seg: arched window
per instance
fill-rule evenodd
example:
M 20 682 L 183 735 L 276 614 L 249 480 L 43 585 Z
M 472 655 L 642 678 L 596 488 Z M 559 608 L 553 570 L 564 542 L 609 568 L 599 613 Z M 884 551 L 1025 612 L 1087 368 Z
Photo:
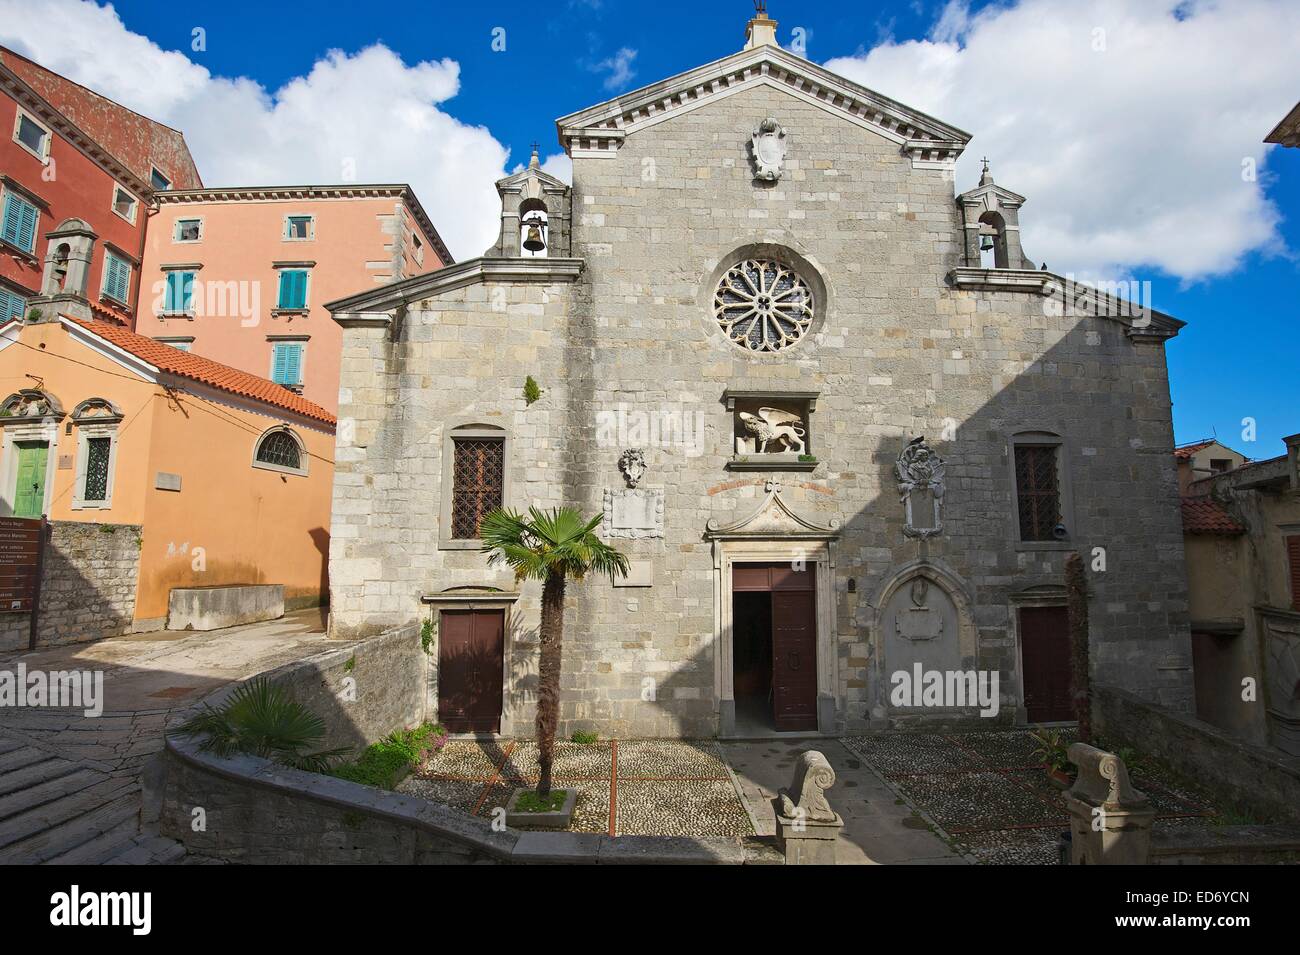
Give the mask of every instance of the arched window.
M 271 430 L 262 435 L 256 446 L 254 461 L 254 466 L 285 472 L 299 474 L 307 474 L 307 454 L 299 438 L 288 427 L 279 427 Z

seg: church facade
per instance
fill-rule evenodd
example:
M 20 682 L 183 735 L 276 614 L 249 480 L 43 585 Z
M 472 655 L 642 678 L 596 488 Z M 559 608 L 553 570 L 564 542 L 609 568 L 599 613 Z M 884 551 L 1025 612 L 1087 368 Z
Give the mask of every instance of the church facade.
M 1182 323 L 1071 283 L 1026 258 L 1018 236 L 1022 198 L 984 174 L 976 188 L 956 196 L 952 166 L 971 136 L 779 49 L 772 20 L 755 18 L 740 53 L 558 120 L 559 138 L 574 162 L 571 187 L 531 167 L 501 181 L 501 239 L 485 256 L 330 303 L 344 339 L 330 561 L 332 633 L 355 637 L 418 624 L 429 637 L 439 718 L 452 730 L 528 735 L 534 715 L 540 589 L 488 565 L 476 539 L 477 522 L 490 507 L 571 506 L 592 517 L 632 563 L 628 578 L 571 583 L 566 607 L 561 733 L 589 729 L 610 736 L 704 736 L 786 731 L 834 733 L 928 719 L 1070 720 L 1064 564 L 1073 551 L 1088 565 L 1092 677 L 1184 711 L 1192 699 L 1190 644 L 1165 345 Z M 927 673 L 996 676 L 996 704 L 899 691 Z

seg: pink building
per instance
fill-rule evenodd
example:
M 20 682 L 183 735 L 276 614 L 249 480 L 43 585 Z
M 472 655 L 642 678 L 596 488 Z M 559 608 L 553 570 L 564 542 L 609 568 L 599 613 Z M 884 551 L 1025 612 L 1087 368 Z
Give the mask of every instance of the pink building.
M 158 194 L 159 211 L 151 220 L 145 244 L 136 332 L 282 384 L 334 413 L 338 404 L 341 331 L 322 304 L 373 285 L 384 284 L 441 268 L 454 261 L 408 185 L 344 185 L 329 186 L 243 187 L 183 190 Z

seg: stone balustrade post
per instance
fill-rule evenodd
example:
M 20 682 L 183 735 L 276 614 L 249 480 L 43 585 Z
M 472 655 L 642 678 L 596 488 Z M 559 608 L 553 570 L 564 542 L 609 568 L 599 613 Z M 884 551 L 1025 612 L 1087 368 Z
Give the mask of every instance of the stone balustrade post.
M 835 782 L 835 773 L 825 756 L 818 751 L 806 751 L 797 759 L 791 788 L 781 791 L 775 801 L 777 838 L 787 865 L 834 865 L 836 842 L 844 824 L 842 817 L 829 806 L 825 793 Z
M 1068 750 L 1069 759 L 1079 768 L 1078 779 L 1064 797 L 1070 817 L 1071 841 L 1071 865 L 1108 865 L 1147 864 L 1150 859 L 1151 832 L 1156 812 L 1146 795 L 1131 786 L 1124 761 L 1117 756 L 1083 743 L 1073 743 Z

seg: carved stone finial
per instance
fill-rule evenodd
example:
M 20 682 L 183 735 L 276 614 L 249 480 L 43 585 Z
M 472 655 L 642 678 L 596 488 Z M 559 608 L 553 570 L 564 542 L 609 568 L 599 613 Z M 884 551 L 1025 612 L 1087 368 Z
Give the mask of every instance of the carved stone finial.
M 625 449 L 619 459 L 618 464 L 619 469 L 623 473 L 628 487 L 635 489 L 647 470 L 647 464 L 642 450 L 637 448 Z
M 755 169 L 754 178 L 758 180 L 775 182 L 781 178 L 786 151 L 785 137 L 787 133 L 773 117 L 766 117 L 754 130 L 752 137 L 752 150 Z
M 836 778 L 834 770 L 822 752 L 809 750 L 801 754 L 795 765 L 795 772 L 791 787 L 780 792 L 781 812 L 787 818 L 801 818 L 808 821 L 832 822 L 839 818 L 827 801 L 825 791 L 833 786 Z
M 1073 743 L 1068 750 L 1068 758 L 1079 768 L 1078 778 L 1070 791 L 1071 795 L 1085 802 L 1110 809 L 1128 809 L 1146 807 L 1149 801 L 1146 795 L 1132 786 L 1124 762 L 1116 755 L 1083 743 Z
M 900 497 L 905 509 L 905 520 L 904 533 L 906 537 L 924 539 L 939 535 L 942 530 L 942 504 L 945 491 L 945 461 L 927 445 L 923 435 L 909 442 L 898 456 L 896 467 Z M 914 524 L 913 497 L 917 492 L 928 493 L 933 505 L 933 521 L 930 527 L 919 527 Z

